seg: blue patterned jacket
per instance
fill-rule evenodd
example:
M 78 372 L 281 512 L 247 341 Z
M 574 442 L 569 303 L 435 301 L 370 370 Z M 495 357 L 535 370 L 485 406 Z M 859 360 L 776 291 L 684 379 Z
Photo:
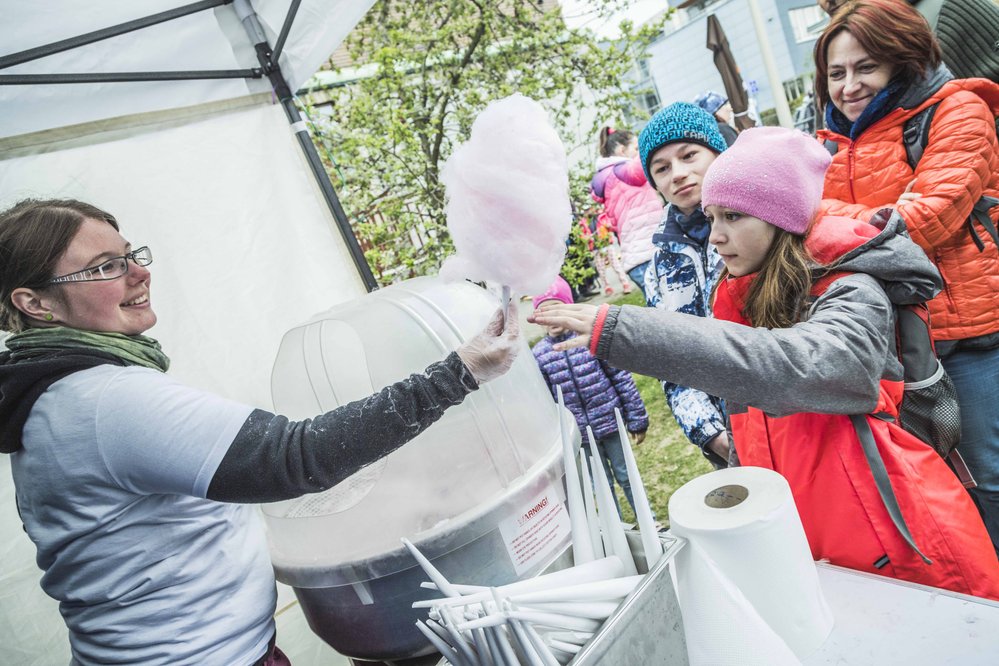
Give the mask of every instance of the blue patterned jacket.
M 710 297 L 712 290 L 724 266 L 715 247 L 707 242 L 701 244 L 683 232 L 675 219 L 681 214 L 672 206 L 666 206 L 664 217 L 652 239 L 656 249 L 645 276 L 645 290 L 648 306 L 704 317 L 711 317 Z M 668 404 L 677 422 L 689 440 L 700 448 L 714 462 L 715 456 L 708 455 L 705 445 L 726 428 L 721 400 L 704 392 L 664 381 L 662 383 Z
M 532 351 L 544 378 L 554 397 L 556 393 L 555 386 L 561 386 L 565 405 L 572 412 L 584 437 L 586 426 L 592 427 L 595 438 L 602 439 L 617 431 L 614 408 L 621 409 L 623 419 L 629 432 L 642 432 L 648 429 L 649 421 L 644 403 L 630 373 L 610 366 L 591 355 L 587 348 L 583 347 L 558 352 L 552 348 L 555 343 L 574 337 L 575 333 L 568 333 L 556 338 L 546 336 L 535 345 Z

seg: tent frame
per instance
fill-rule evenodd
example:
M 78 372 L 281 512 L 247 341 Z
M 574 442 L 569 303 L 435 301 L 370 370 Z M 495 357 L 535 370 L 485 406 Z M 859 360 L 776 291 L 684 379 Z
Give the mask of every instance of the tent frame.
M 26 85 L 212 79 L 234 78 L 259 79 L 266 76 L 295 133 L 306 160 L 367 291 L 376 290 L 378 285 L 309 133 L 307 125 L 295 104 L 294 96 L 282 72 L 278 61 L 302 0 L 291 1 L 275 46 L 271 47 L 258 17 L 249 0 L 200 0 L 200 1 L 148 16 L 5 56 L 0 56 L 0 70 L 162 23 L 216 7 L 232 4 L 256 53 L 260 67 L 235 70 L 199 70 L 179 71 L 0 75 L 0 85 Z

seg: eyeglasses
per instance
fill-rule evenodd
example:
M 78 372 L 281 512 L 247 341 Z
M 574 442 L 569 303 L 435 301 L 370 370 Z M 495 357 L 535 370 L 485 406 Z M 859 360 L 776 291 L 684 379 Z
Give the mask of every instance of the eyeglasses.
M 111 258 L 97 265 L 50 279 L 44 284 L 53 284 L 71 282 L 103 281 L 116 279 L 127 274 L 129 260 L 139 266 L 146 266 L 152 263 L 151 251 L 146 245 L 131 252 L 121 256 Z

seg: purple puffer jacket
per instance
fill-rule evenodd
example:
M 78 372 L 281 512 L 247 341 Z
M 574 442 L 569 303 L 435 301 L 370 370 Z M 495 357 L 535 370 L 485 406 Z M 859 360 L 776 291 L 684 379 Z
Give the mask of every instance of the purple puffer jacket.
M 597 171 L 591 182 L 591 194 L 595 201 L 605 205 L 600 221 L 617 233 L 621 247 L 622 263 L 626 271 L 651 260 L 655 249 L 651 239 L 663 217 L 664 205 L 658 194 L 647 182 L 644 171 L 638 158 L 610 157 L 597 159 Z
M 561 386 L 566 407 L 572 412 L 584 437 L 587 424 L 591 427 L 597 439 L 603 439 L 617 430 L 614 408 L 620 408 L 627 428 L 630 432 L 642 432 L 648 429 L 649 421 L 645 406 L 630 372 L 613 368 L 591 355 L 586 346 L 565 351 L 554 351 L 553 344 L 574 337 L 573 332 L 555 338 L 547 336 L 537 343 L 532 350 L 544 378 L 555 397 L 555 386 Z

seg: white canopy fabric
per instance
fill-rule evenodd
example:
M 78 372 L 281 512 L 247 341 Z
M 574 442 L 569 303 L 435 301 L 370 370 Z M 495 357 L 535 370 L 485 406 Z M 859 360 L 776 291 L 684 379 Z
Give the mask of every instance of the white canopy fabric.
M 213 8 L 29 62 L 0 69 L 0 76 L 32 74 L 231 70 L 259 68 L 257 57 L 237 14 L 237 3 L 189 2 L 174 0 L 48 0 L 41 2 L 2 0 L 0 4 L 0 57 L 10 55 L 185 6 L 219 4 Z M 183 81 L 0 86 L 0 138 L 109 118 L 190 106 L 271 90 L 266 78 L 252 80 L 230 79 Z M 309 79 L 370 8 L 374 0 L 302 0 L 278 62 L 292 91 Z M 271 46 L 275 45 L 282 28 L 291 0 L 251 0 Z
M 283 333 L 321 310 L 365 294 L 366 287 L 308 157 L 296 140 L 303 127 L 291 127 L 266 78 L 57 84 L 9 85 L 11 75 L 252 69 L 261 67 L 233 2 L 205 1 L 192 4 L 209 8 L 188 16 L 8 68 L 10 55 L 190 4 L 175 0 L 48 0 L 44 2 L 0 1 L 0 210 L 23 198 L 73 197 L 93 203 L 116 215 L 128 240 L 153 248 L 151 295 L 160 322 L 148 333 L 160 340 L 172 361 L 171 374 L 188 383 L 270 410 L 270 372 Z M 8 662 L 36 666 L 68 663 L 67 632 L 54 602 L 41 592 L 34 551 L 17 518 L 8 456 L 0 456 L 0 641 Z M 290 5 L 300 4 L 278 63 L 292 91 L 308 79 L 370 7 L 374 0 L 240 0 L 257 12 L 268 42 L 275 46 Z M 280 589 L 278 616 L 280 643 L 297 666 L 343 663 L 309 631 L 287 588 Z

